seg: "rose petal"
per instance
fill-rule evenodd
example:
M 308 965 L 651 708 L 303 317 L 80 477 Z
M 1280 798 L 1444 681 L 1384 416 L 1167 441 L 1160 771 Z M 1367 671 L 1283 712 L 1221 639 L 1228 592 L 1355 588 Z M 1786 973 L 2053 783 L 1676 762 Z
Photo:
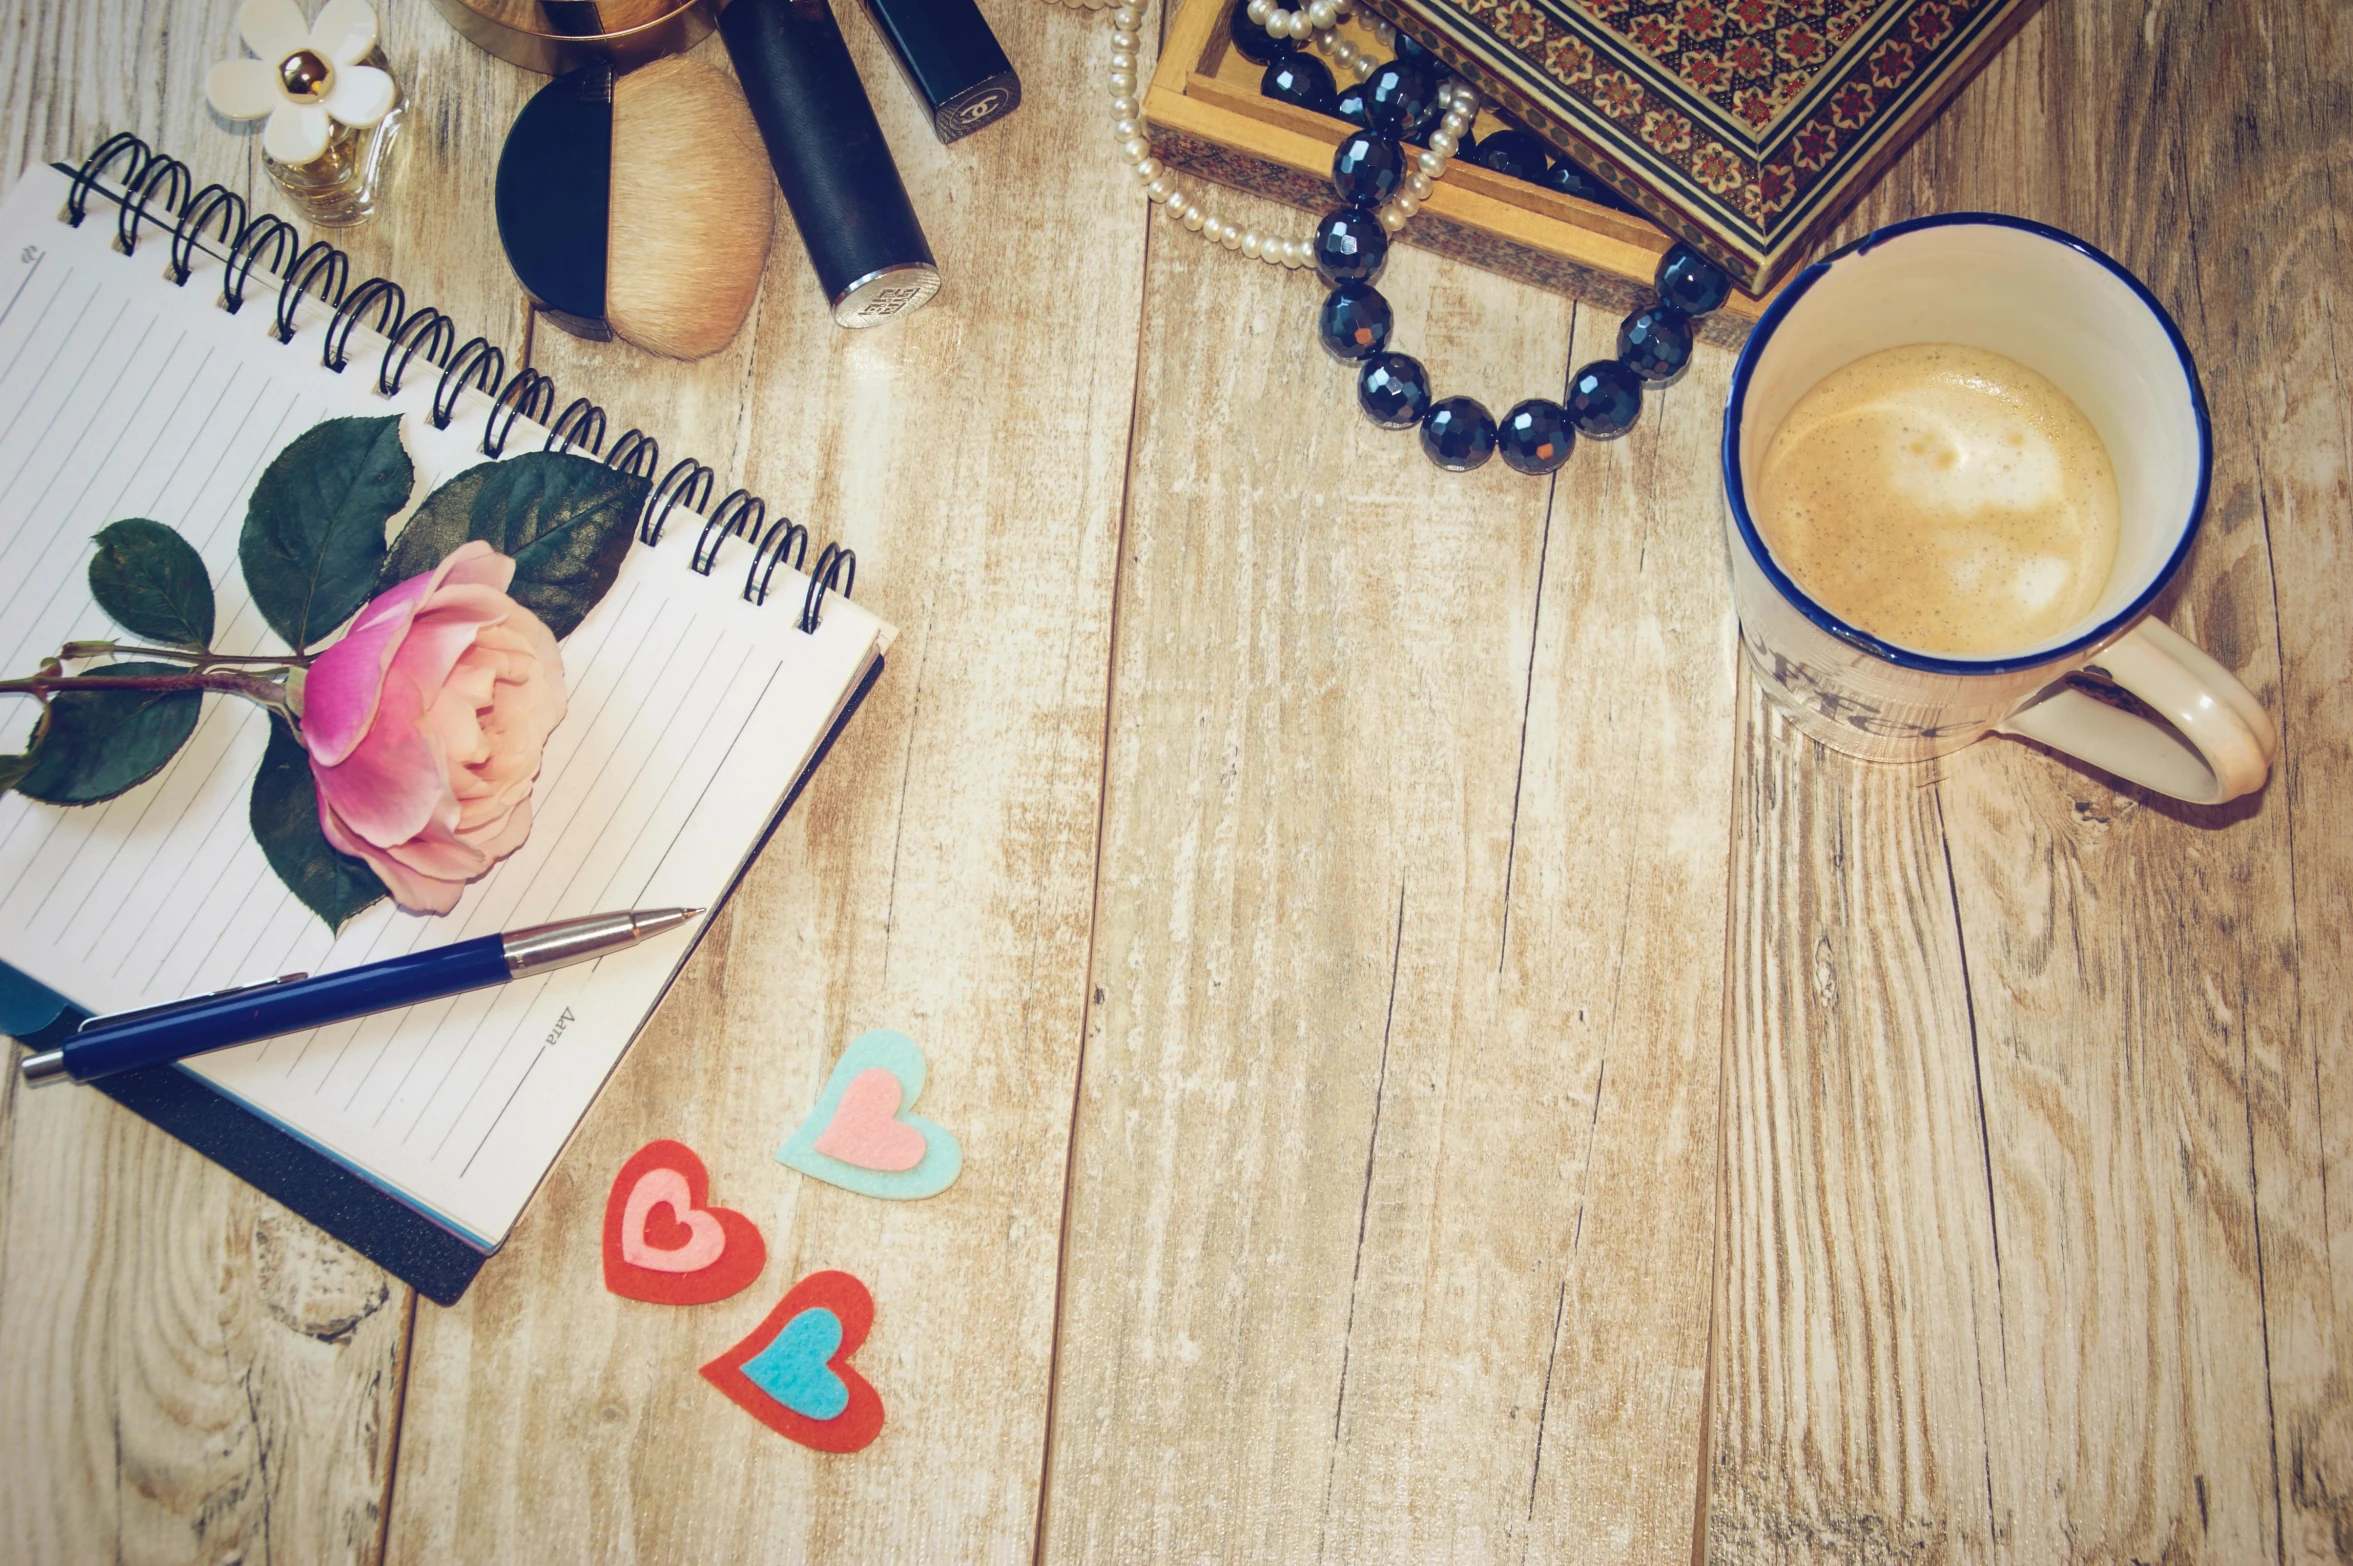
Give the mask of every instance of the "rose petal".
M 313 162 L 326 151 L 331 133 L 330 121 L 324 109 L 282 103 L 269 116 L 263 135 L 264 152 L 280 164 L 298 166 Z
M 503 594 L 511 584 L 516 570 L 516 563 L 512 558 L 497 552 L 484 540 L 469 540 L 444 559 L 436 580 L 460 585 L 489 587 Z
M 430 574 L 412 578 L 370 601 L 343 637 L 315 657 L 306 677 L 301 738 L 314 760 L 330 766 L 340 763 L 363 740 L 375 720 L 383 680 L 417 610 L 433 585 Z
M 308 29 L 308 46 L 340 67 L 354 65 L 374 48 L 378 38 L 378 26 L 375 11 L 365 0 L 329 0 Z
M 385 678 L 376 722 L 367 739 L 344 760 L 329 766 L 313 756 L 312 769 L 318 790 L 351 829 L 365 839 L 388 849 L 422 832 L 445 810 L 454 821 L 457 807 L 445 784 L 446 766 L 434 738 L 420 726 L 426 703 L 416 686 L 395 672 Z
M 431 571 L 418 574 L 377 596 L 359 612 L 345 636 L 317 656 L 307 677 L 302 739 L 314 759 L 336 765 L 362 740 L 375 720 L 378 692 L 416 612 L 448 581 L 471 587 L 487 585 L 502 589 L 512 578 L 515 563 L 480 540 L 468 540 Z M 487 615 L 489 606 L 481 600 L 469 600 Z
M 396 904 L 413 913 L 444 915 L 454 909 L 463 889 L 463 882 L 447 881 L 419 874 L 377 847 L 352 833 L 340 821 L 323 795 L 320 804 L 321 829 L 329 844 L 345 854 L 365 860 L 384 883 Z
M 310 29 L 294 0 L 245 0 L 238 13 L 238 29 L 248 48 L 274 71 L 280 60 L 309 45 Z
M 363 129 L 377 125 L 390 111 L 398 95 L 392 79 L 385 71 L 370 66 L 348 65 L 338 68 L 332 88 L 321 105 L 327 114 L 345 125 Z
M 231 120 L 247 121 L 261 118 L 286 102 L 276 71 L 263 61 L 252 59 L 233 59 L 214 64 L 207 76 L 205 86 L 207 100 L 214 111 Z

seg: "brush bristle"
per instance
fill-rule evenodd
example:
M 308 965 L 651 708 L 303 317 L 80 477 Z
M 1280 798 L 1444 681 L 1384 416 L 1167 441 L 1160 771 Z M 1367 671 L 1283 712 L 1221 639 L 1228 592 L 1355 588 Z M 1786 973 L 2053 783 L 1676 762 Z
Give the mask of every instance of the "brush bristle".
M 730 76 L 698 62 L 673 56 L 620 77 L 615 85 L 606 318 L 617 335 L 652 353 L 683 360 L 703 357 L 726 345 L 741 327 L 759 287 L 772 234 L 775 183 L 758 131 L 739 88 Z

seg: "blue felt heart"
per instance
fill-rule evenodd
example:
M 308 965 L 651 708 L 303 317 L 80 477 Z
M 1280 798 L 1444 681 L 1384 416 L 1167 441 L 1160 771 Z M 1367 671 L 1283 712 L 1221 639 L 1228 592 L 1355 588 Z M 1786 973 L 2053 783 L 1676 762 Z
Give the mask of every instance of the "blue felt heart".
M 775 1156 L 777 1160 L 806 1174 L 863 1195 L 900 1200 L 925 1198 L 944 1190 L 961 1172 L 961 1147 L 955 1136 L 939 1124 L 908 1112 L 924 1088 L 926 1066 L 921 1049 L 906 1034 L 886 1029 L 863 1033 L 844 1051 L 814 1109 Z M 925 1151 L 915 1167 L 899 1170 L 860 1167 L 818 1151 L 817 1144 L 840 1113 L 845 1095 L 862 1074 L 877 1070 L 889 1073 L 900 1084 L 901 1098 L 896 1119 L 922 1135 Z
M 830 1369 L 827 1362 L 839 1351 L 843 1336 L 842 1323 L 831 1310 L 812 1308 L 795 1315 L 759 1353 L 743 1363 L 741 1373 L 786 1408 L 809 1419 L 823 1421 L 838 1418 L 848 1406 L 849 1392 L 845 1382 Z

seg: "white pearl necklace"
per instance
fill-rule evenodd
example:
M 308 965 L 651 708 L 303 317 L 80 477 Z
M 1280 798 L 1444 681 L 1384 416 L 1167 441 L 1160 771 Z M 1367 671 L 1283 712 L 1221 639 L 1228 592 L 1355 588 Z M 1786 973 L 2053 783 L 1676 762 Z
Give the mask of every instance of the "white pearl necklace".
M 1110 78 L 1114 138 L 1150 200 L 1167 208 L 1185 228 L 1229 250 L 1293 269 L 1314 266 L 1314 241 L 1269 235 L 1215 216 L 1153 154 L 1143 126 L 1137 61 L 1143 13 L 1134 5 L 1114 7 Z M 1402 232 L 1445 171 L 1462 135 L 1470 129 L 1478 109 L 1476 92 L 1458 81 L 1445 90 L 1443 118 L 1393 196 L 1375 214 L 1385 233 Z M 1298 11 L 1279 10 L 1271 0 L 1251 0 L 1247 14 L 1274 35 L 1314 41 L 1315 46 L 1360 81 L 1371 77 L 1379 64 L 1335 31 L 1349 15 L 1349 0 L 1315 0 Z M 1060 0 L 1074 8 L 1109 9 L 1107 0 Z M 1374 33 L 1386 48 L 1394 44 L 1394 29 L 1377 22 Z

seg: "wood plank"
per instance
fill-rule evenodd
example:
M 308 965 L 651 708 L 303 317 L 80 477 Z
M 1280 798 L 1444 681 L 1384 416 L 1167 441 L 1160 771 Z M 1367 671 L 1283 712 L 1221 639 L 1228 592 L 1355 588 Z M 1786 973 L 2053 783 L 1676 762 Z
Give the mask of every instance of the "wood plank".
M 2341 1200 L 2353 1147 L 2353 1027 L 2342 999 L 2353 986 L 2353 849 L 2340 826 L 2353 780 L 2353 733 L 2343 675 L 2353 664 L 2353 621 L 2343 597 L 2353 503 L 2353 318 L 2344 305 L 2353 284 L 2345 210 L 2353 195 L 2353 30 L 2342 8 L 2325 7 L 2259 31 L 2262 91 L 2280 112 L 2253 121 L 2266 134 L 2244 138 L 2245 119 L 2207 124 L 2197 169 L 2205 202 L 2244 180 L 2271 192 L 2263 267 L 2229 265 L 2231 235 L 2200 241 L 2199 285 L 2212 318 L 2232 324 L 2244 360 L 2270 369 L 2245 385 L 2221 428 L 2250 448 L 2235 468 L 2234 509 L 2259 515 L 2272 569 L 2284 759 L 2273 792 L 2285 801 L 2293 940 L 2265 980 L 2263 1026 L 2244 1028 L 2258 1210 L 2282 1558 L 2338 1561 L 2353 1553 L 2353 1205 Z
M 2189 811 L 2011 744 L 1981 745 L 1945 763 L 1933 814 L 1877 798 L 1896 786 L 1821 756 L 1811 800 L 1781 788 L 1787 739 L 1752 705 L 1737 926 L 1764 932 L 1737 960 L 1758 1011 L 1734 1024 L 1712 1525 L 1721 1558 L 2254 1559 L 2334 1553 L 2347 1442 L 2325 1203 L 2324 1041 L 2295 998 L 2303 929 L 2299 770 L 2343 753 L 2345 720 L 2324 649 L 2281 778 L 2260 798 L 2222 812 Z M 2274 586 L 2266 529 L 2293 515 L 2306 549 L 2333 556 L 2316 516 L 2344 492 L 2344 408 L 2290 377 L 2332 372 L 2328 285 L 2343 274 L 2325 219 L 2329 169 L 2343 166 L 2341 130 L 2317 125 L 2346 100 L 2342 47 L 2315 52 L 2295 7 L 2254 5 L 2135 11 L 2059 2 L 2027 29 L 1869 201 L 1855 228 L 1918 211 L 1978 207 L 2025 213 L 2085 235 L 2138 270 L 2174 311 L 2200 360 L 2217 423 L 2216 478 L 2205 538 L 2167 612 L 2280 710 L 2281 647 L 2340 636 L 2329 609 Z M 1918 1091 L 1853 1102 L 1805 1135 L 1786 1135 L 1823 1081 L 1894 1073 L 1912 1056 L 1936 1063 Z M 1832 918 L 1835 887 L 1901 888 L 1902 921 Z M 1884 1213 L 1879 1223 L 1822 1226 L 1839 1244 L 1808 1243 L 1816 1211 Z M 1828 784 L 1855 794 L 1827 828 L 1805 825 Z M 1815 987 L 1862 1027 L 1856 1043 L 1804 992 L 1811 957 Z M 2252 219 L 2317 201 L 2305 223 Z M 1845 951 L 1884 954 L 1858 973 Z
M 1352 408 L 1352 374 L 1311 346 L 1319 282 L 1210 253 L 1164 220 L 1154 230 L 1138 437 L 1130 474 L 1091 1022 L 1077 1131 L 1045 1555 L 1055 1560 L 1652 1559 L 1692 1544 L 1711 1218 L 1731 649 L 1705 452 L 1730 361 L 1716 353 L 1623 445 L 1580 450 L 1556 489 L 1503 467 L 1449 476 Z M 1604 352 L 1617 324 L 1525 286 L 1400 249 L 1382 278 L 1403 346 L 1501 408 L 1527 394 L 1560 395 L 1574 317 L 1580 356 Z M 1289 211 L 1218 192 L 1218 211 L 1288 230 Z
M 910 319 L 858 334 L 834 328 L 784 216 L 749 342 L 698 367 L 662 367 L 627 349 L 539 336 L 538 362 L 747 482 L 780 510 L 858 549 L 857 597 L 903 629 L 889 668 L 635 1047 L 513 1237 L 457 1310 L 420 1312 L 390 1540 L 395 1558 L 1029 1560 L 1039 1506 L 1066 1149 L 1084 999 L 1115 540 L 1131 401 L 1144 217 L 1125 167 L 1099 155 L 1106 28 L 1023 0 L 992 0 L 984 9 L 1033 91 L 1005 123 L 941 148 L 867 25 L 845 11 L 844 27 L 947 279 L 941 298 Z M 873 1288 L 878 1322 L 858 1363 L 882 1393 L 889 1420 L 876 1445 L 849 1459 L 783 1441 L 726 1402 L 695 1370 L 753 1327 L 796 1278 L 824 1266 L 850 1269 Z M 771 1161 L 845 1044 L 874 1026 L 905 1029 L 927 1050 L 932 1074 L 920 1107 L 963 1139 L 966 1169 L 952 1189 L 920 1204 L 888 1205 L 813 1182 Z M 601 1289 L 598 1239 L 608 1182 L 628 1153 L 654 1136 L 683 1136 L 709 1163 L 715 1196 L 762 1225 L 771 1261 L 757 1288 L 710 1308 L 684 1311 L 618 1300 Z
M 0 1554 L 13 1561 L 290 1559 L 319 1562 L 378 1559 L 411 1304 L 407 1288 L 176 1142 L 92 1092 L 17 1093 L 11 1080 L 0 1113 L 6 1180 L 0 1215 L 0 1457 L 13 1477 L 12 1504 L 0 1509 Z M 202 76 L 213 60 L 238 52 L 231 0 L 170 6 L 35 4 L 11 8 L 0 35 L 0 190 L 30 161 L 79 158 L 112 131 L 128 129 L 271 210 L 296 216 L 258 169 L 255 131 L 225 128 L 201 102 Z M 453 257 L 452 234 L 479 250 L 488 205 L 431 200 L 429 192 L 471 184 L 519 100 L 513 80 L 420 9 L 385 8 L 385 48 L 415 92 L 471 112 L 419 114 L 402 159 L 406 193 L 369 227 L 337 237 L 353 252 L 355 277 L 385 270 L 475 328 L 519 343 L 520 303 L 509 282 Z

